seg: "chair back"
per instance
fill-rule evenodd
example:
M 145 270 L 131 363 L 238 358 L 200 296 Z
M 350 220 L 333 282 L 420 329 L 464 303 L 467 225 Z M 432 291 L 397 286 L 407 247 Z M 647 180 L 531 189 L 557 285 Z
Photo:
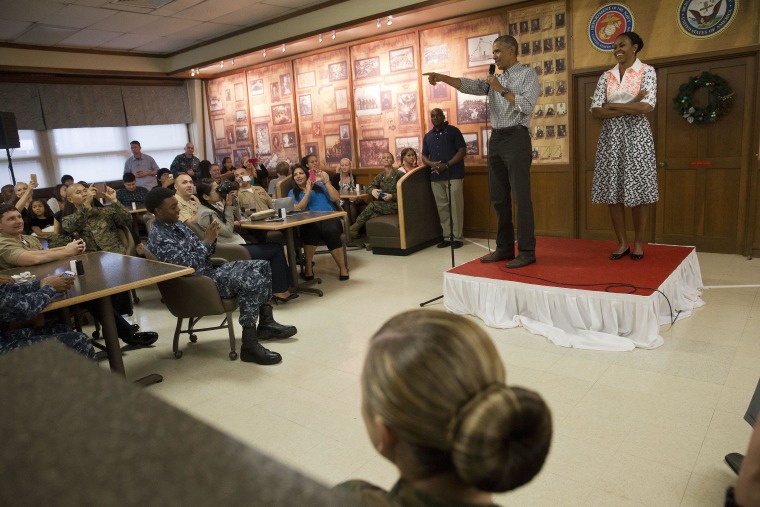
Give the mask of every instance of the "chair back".
M 199 239 L 203 239 L 205 234 L 204 232 L 197 223 L 198 222 L 185 222 L 185 224 Z
M 279 198 L 287 197 L 290 190 L 294 188 L 294 184 L 293 179 L 291 174 L 285 178 L 277 182 L 276 187 L 276 197 Z
M 116 231 L 121 243 L 125 249 L 127 255 L 132 256 L 136 256 L 136 244 L 133 236 L 131 231 L 125 226 L 119 226 Z
M 147 233 L 149 234 L 151 230 L 155 220 L 155 215 L 151 213 L 147 212 L 143 215 L 143 218 Z

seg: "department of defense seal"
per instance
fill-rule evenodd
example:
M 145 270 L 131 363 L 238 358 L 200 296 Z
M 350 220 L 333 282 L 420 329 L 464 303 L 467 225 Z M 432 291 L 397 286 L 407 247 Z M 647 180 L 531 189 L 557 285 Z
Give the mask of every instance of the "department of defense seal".
M 700 39 L 715 37 L 730 25 L 736 16 L 739 0 L 681 0 L 678 10 L 678 24 L 681 31 L 690 37 Z
M 590 41 L 595 48 L 601 51 L 612 51 L 615 38 L 623 32 L 633 31 L 634 22 L 634 18 L 630 10 L 622 4 L 612 3 L 600 7 L 591 17 L 588 28 L 588 34 Z

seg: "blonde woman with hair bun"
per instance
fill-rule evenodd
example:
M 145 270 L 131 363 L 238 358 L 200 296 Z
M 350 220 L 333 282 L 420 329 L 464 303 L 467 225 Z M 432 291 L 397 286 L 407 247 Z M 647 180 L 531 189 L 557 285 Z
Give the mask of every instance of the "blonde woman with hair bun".
M 548 453 L 552 432 L 552 423 L 549 408 L 538 394 L 523 388 L 507 386 L 504 366 L 492 341 L 481 327 L 463 317 L 438 311 L 412 310 L 393 317 L 372 337 L 362 373 L 362 413 L 372 445 L 399 468 L 400 478 L 391 491 L 387 492 L 364 481 L 351 481 L 338 485 L 336 489 L 353 492 L 371 505 L 433 506 L 492 505 L 492 493 L 508 491 L 527 483 L 539 472 Z

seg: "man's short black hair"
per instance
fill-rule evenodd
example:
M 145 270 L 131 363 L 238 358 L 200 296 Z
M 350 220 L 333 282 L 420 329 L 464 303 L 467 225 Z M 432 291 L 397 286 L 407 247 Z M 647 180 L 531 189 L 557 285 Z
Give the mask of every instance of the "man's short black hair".
M 66 174 L 61 177 L 61 183 L 64 184 L 68 180 L 74 181 L 74 180 L 73 176 Z
M 173 191 L 167 188 L 161 186 L 157 186 L 150 190 L 146 196 L 144 204 L 147 210 L 155 215 L 155 209 L 159 207 L 163 204 L 164 200 L 175 195 Z
M 130 172 L 127 172 L 123 174 L 123 178 L 122 179 L 124 183 L 130 183 L 136 181 L 136 178 L 134 174 Z
M 130 142 L 130 146 L 133 145 L 141 146 L 139 141 L 135 140 L 134 140 Z

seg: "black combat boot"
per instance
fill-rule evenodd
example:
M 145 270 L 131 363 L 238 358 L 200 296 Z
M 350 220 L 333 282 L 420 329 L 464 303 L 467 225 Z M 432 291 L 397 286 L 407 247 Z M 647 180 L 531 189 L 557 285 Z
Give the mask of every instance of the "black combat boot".
M 281 339 L 288 338 L 296 334 L 297 330 L 295 326 L 282 325 L 276 322 L 273 317 L 273 310 L 271 305 L 267 304 L 261 304 L 260 309 L 259 322 L 257 330 L 257 337 L 262 340 Z
M 281 355 L 267 349 L 260 344 L 257 338 L 256 327 L 243 327 L 242 343 L 240 357 L 241 361 L 246 362 L 251 362 L 263 365 L 270 365 L 279 363 L 283 360 Z

